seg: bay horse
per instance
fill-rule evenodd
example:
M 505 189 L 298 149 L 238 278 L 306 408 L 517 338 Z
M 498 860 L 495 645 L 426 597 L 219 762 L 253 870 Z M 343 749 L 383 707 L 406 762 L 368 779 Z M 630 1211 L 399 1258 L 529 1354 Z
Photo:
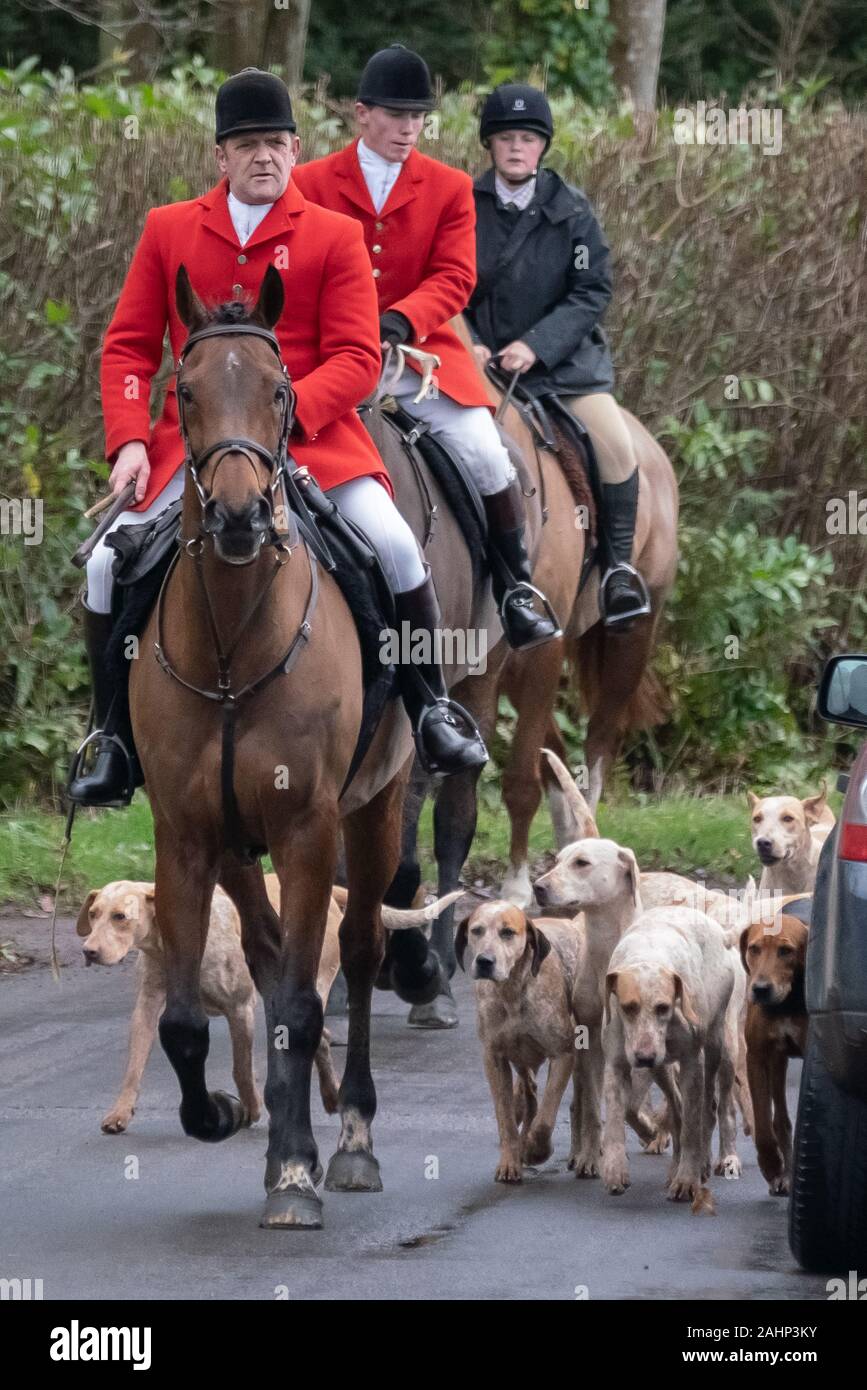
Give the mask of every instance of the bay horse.
M 549 597 L 564 629 L 564 637 L 524 653 L 508 650 L 503 642 L 489 655 L 487 675 L 457 684 L 453 695 L 473 714 L 487 742 L 495 731 L 499 694 L 506 693 L 518 715 L 502 779 L 502 792 L 510 822 L 509 866 L 499 895 L 526 909 L 534 903 L 528 864 L 530 825 L 546 791 L 558 850 L 570 841 L 573 821 L 561 790 L 539 750 L 550 747 L 565 762 L 567 754 L 553 715 L 565 662 L 589 717 L 585 745 L 587 799 L 594 814 L 607 776 L 626 731 L 653 726 L 665 716 L 666 702 L 650 667 L 662 611 L 674 582 L 677 566 L 678 486 L 669 457 L 636 417 L 623 410 L 639 462 L 640 482 L 634 561 L 647 581 L 652 613 L 638 619 L 628 633 L 605 628 L 598 615 L 599 571 L 594 569 L 582 590 L 580 584 L 586 535 L 576 505 L 576 495 L 556 454 L 537 446 L 523 416 L 510 404 L 502 418 L 506 433 L 528 463 L 535 495 L 527 501 L 528 517 L 534 517 L 543 498 L 547 513 L 535 553 L 533 582 Z M 478 774 L 464 773 L 447 778 L 437 789 L 434 807 L 434 846 L 440 895 L 456 887 L 476 831 Z M 386 899 L 395 906 L 410 906 L 421 882 L 416 846 L 418 821 L 431 783 L 416 762 L 405 799 L 401 862 Z M 458 1020 L 449 989 L 428 1003 L 415 1003 L 408 1021 L 422 1027 L 452 1027 Z M 428 946 L 449 978 L 454 973 L 453 908 L 435 922 Z M 471 340 L 462 317 L 451 322 L 470 352 Z M 498 405 L 502 395 L 485 376 L 491 403 Z M 410 941 L 403 936 L 395 949 L 410 950 Z
M 362 660 L 356 626 L 342 592 L 308 547 L 275 530 L 275 501 L 291 419 L 291 389 L 272 330 L 285 308 L 281 275 L 269 267 L 253 308 L 240 318 L 237 303 L 206 311 L 181 266 L 174 289 L 179 313 L 189 332 L 175 382 L 186 452 L 180 547 L 129 673 L 133 732 L 155 821 L 155 910 L 166 954 L 167 999 L 158 1034 L 181 1085 L 181 1127 L 192 1137 L 215 1143 L 250 1122 L 238 1099 L 206 1086 L 209 1029 L 200 994 L 199 975 L 214 887 L 219 882 L 240 911 L 243 949 L 266 1011 L 268 1059 L 265 1098 L 270 1115 L 263 1227 L 320 1227 L 322 1171 L 310 1119 L 311 1068 L 323 1026 L 323 1009 L 315 987 L 342 826 L 348 897 L 340 932 L 341 961 L 348 989 L 348 1045 L 338 1104 L 342 1127 L 324 1184 L 330 1190 L 379 1191 L 382 1182 L 371 1139 L 376 1097 L 370 1066 L 371 991 L 383 958 L 382 901 L 399 861 L 402 800 L 412 757 L 411 730 L 400 701 L 390 701 L 360 767 L 344 789 L 363 713 Z M 429 486 L 441 520 L 430 558 L 447 627 L 499 632 L 489 588 L 474 587 L 471 555 L 433 480 Z M 428 1000 L 441 988 L 439 964 L 418 949 L 421 932 L 396 933 L 416 941 L 391 961 L 391 983 L 409 1003 Z M 279 916 L 268 901 L 261 864 L 235 852 L 239 844 L 269 853 L 280 882 Z M 407 513 L 421 535 L 420 500 L 407 496 Z M 465 665 L 445 671 L 451 684 L 467 675 Z

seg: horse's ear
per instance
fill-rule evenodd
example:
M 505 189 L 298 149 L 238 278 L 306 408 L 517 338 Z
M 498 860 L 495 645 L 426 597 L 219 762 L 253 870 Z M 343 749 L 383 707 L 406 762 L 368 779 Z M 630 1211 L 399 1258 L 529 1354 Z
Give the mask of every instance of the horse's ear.
M 285 299 L 282 279 L 274 264 L 269 264 L 261 283 L 257 303 L 251 317 L 271 330 L 278 321 L 283 311 Z
M 204 324 L 207 315 L 204 307 L 192 287 L 185 265 L 181 262 L 177 271 L 175 285 L 175 295 L 177 311 L 182 321 L 191 332 L 195 331 Z

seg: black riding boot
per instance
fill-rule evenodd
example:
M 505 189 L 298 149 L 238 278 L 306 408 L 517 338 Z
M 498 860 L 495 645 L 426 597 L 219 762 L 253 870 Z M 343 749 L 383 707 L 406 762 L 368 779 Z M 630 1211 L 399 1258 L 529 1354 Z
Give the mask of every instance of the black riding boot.
M 639 490 L 639 473 L 637 468 L 628 479 L 618 484 L 602 483 L 602 516 L 600 520 L 601 537 L 606 553 L 607 566 L 600 585 L 600 608 L 604 625 L 626 631 L 637 617 L 647 614 L 651 611 L 649 594 L 643 578 L 631 563 Z
M 558 621 L 546 599 L 532 584 L 532 574 L 524 538 L 525 516 L 519 488 L 514 483 L 505 489 L 483 498 L 488 525 L 488 558 L 491 569 L 493 594 L 498 604 L 506 640 L 513 649 L 525 649 L 539 645 L 562 635 Z M 546 612 L 540 615 L 533 607 L 534 598 L 539 598 Z
M 416 748 L 420 761 L 427 771 L 448 774 L 482 767 L 488 759 L 487 750 L 472 717 L 456 703 L 449 700 L 440 665 L 434 660 L 429 664 L 396 663 L 397 676 L 406 709 L 412 723 Z M 398 633 L 402 634 L 404 621 L 408 624 L 414 643 L 422 631 L 431 635 L 431 656 L 436 653 L 436 633 L 442 619 L 432 577 L 429 571 L 425 581 L 415 589 L 395 595 L 395 611 Z
M 73 769 L 74 775 L 67 788 L 67 798 L 78 804 L 91 807 L 128 805 L 131 799 L 134 779 L 132 742 L 127 719 L 116 718 L 120 707 L 126 708 L 124 693 L 118 692 L 106 668 L 104 656 L 112 628 L 112 616 L 94 612 L 83 605 L 85 642 L 90 668 L 93 693 L 95 734 L 91 736 L 95 754 L 89 772 L 80 773 L 81 758 L 77 756 Z

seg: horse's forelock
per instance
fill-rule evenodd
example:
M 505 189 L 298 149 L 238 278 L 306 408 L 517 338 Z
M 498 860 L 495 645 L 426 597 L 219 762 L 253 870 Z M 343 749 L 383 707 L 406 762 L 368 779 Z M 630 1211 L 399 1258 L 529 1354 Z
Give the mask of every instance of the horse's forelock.
M 243 298 L 207 306 L 206 325 L 248 323 L 252 320 L 255 307 L 255 303 L 248 295 Z

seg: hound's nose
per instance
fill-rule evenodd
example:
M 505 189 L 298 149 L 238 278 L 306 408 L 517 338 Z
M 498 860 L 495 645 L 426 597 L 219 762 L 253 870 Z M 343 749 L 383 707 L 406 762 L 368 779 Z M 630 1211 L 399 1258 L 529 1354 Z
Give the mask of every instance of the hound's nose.
M 771 998 L 772 992 L 772 987 L 770 983 L 762 981 L 757 981 L 752 984 L 751 989 L 752 1000 L 757 1003 L 767 1002 Z
M 493 956 L 486 954 L 479 954 L 475 960 L 475 972 L 477 977 L 482 978 L 492 978 L 494 967 L 495 962 Z
M 756 849 L 759 855 L 763 857 L 772 854 L 773 850 L 772 842 L 766 838 L 759 838 L 756 842 Z
M 97 949 L 93 947 L 84 946 L 82 949 L 86 964 L 89 966 L 98 961 L 99 953 Z
M 635 1063 L 636 1067 L 650 1068 L 655 1065 L 656 1059 L 654 1053 L 640 1052 L 636 1052 L 635 1057 Z
M 533 887 L 537 902 L 540 906 L 547 905 L 548 901 L 548 889 L 540 883 L 538 883 Z

